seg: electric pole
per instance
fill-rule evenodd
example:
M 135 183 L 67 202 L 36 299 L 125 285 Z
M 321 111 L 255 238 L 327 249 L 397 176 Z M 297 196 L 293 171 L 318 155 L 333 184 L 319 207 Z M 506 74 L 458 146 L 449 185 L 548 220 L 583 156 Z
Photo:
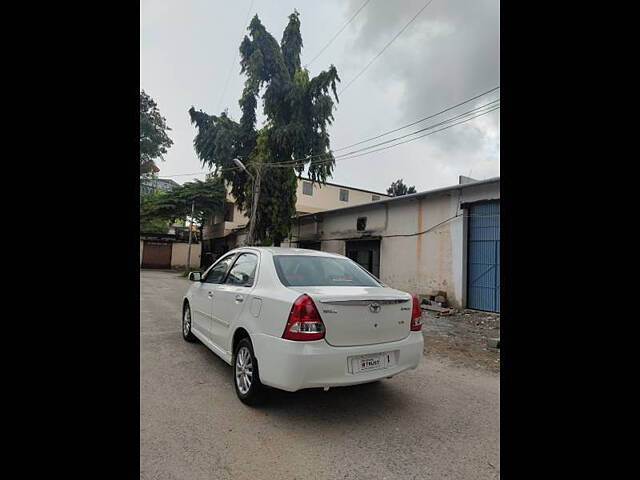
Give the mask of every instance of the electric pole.
M 234 163 L 237 165 L 248 174 L 252 181 L 252 187 L 253 193 L 251 205 L 251 211 L 249 229 L 245 243 L 250 246 L 254 244 L 255 226 L 257 222 L 257 206 L 259 201 L 261 178 L 261 165 L 258 163 L 254 163 L 254 167 L 256 171 L 256 177 L 253 176 L 239 159 L 233 159 Z
M 189 234 L 188 248 L 187 267 L 187 272 L 190 272 L 190 267 L 191 249 L 192 239 L 193 221 L 195 205 L 195 201 L 193 199 L 192 201 L 192 205 L 190 221 Z

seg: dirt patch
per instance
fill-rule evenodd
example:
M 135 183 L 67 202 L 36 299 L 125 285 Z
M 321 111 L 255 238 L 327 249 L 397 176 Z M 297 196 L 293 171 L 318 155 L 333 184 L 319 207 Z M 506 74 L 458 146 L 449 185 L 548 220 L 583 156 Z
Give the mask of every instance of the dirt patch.
M 447 360 L 454 365 L 470 367 L 496 372 L 500 372 L 500 350 L 486 346 L 488 338 L 500 338 L 500 315 L 486 312 L 466 310 L 447 316 L 440 316 L 435 312 L 423 310 L 423 332 L 425 339 L 425 353 L 427 357 L 432 356 Z

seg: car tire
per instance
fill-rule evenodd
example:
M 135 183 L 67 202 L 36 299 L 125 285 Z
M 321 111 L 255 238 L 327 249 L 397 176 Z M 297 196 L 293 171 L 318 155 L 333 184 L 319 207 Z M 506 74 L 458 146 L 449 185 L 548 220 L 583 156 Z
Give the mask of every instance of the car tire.
M 234 353 L 233 362 L 233 381 L 235 390 L 238 397 L 244 404 L 252 406 L 258 405 L 264 402 L 266 398 L 266 389 L 260 380 L 257 361 L 254 354 L 252 344 L 249 338 L 243 338 L 238 343 Z
M 183 310 L 182 319 L 182 332 L 184 340 L 192 343 L 197 341 L 197 339 L 191 330 L 192 322 L 190 307 L 188 303 L 185 303 Z

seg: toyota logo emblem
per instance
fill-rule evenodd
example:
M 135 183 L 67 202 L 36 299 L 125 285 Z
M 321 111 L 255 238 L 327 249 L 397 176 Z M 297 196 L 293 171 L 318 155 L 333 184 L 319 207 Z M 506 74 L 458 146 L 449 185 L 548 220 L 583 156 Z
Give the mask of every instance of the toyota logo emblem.
M 380 304 L 376 303 L 372 303 L 370 304 L 369 305 L 369 310 L 373 313 L 379 313 L 379 312 L 381 308 Z

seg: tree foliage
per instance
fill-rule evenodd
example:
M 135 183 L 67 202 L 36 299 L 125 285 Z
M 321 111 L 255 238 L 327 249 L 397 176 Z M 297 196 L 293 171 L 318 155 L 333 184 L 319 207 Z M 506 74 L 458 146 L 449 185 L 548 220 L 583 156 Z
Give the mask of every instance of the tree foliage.
M 206 219 L 210 216 L 223 212 L 226 201 L 226 191 L 222 178 L 214 177 L 203 181 L 188 182 L 169 191 L 163 191 L 150 195 L 146 195 L 141 198 L 140 213 L 141 231 L 156 231 L 162 225 L 166 227 L 177 220 L 184 219 L 191 214 L 193 201 L 195 209 L 193 217 L 195 223 L 199 225 L 201 229 Z M 154 230 L 144 230 L 145 226 Z
M 416 193 L 415 185 L 408 187 L 404 184 L 403 179 L 399 179 L 396 181 L 392 182 L 391 186 L 387 190 L 387 194 L 394 196 L 400 196 L 408 194 Z
M 156 159 L 164 160 L 163 156 L 171 146 L 173 142 L 166 133 L 171 130 L 166 123 L 166 119 L 161 116 L 156 103 L 143 89 L 140 93 L 140 175 L 152 174 L 157 168 L 155 164 Z
M 308 70 L 301 68 L 300 55 L 303 45 L 300 29 L 299 13 L 295 11 L 290 15 L 280 45 L 255 15 L 248 28 L 249 35 L 245 36 L 240 46 L 241 72 L 247 76 L 239 103 L 242 114 L 239 122 L 234 121 L 224 111 L 219 115 L 210 115 L 192 107 L 189 111 L 192 123 L 198 128 L 193 145 L 203 164 L 217 172 L 231 187 L 231 192 L 245 212 L 250 212 L 251 179 L 232 162 L 235 157 L 255 172 L 257 163 L 279 163 L 302 159 L 295 167 L 263 168 L 260 197 L 256 219 L 255 236 L 258 241 L 271 241 L 277 245 L 289 232 L 291 218 L 295 213 L 297 176 L 301 175 L 305 169 L 313 182 L 323 183 L 331 176 L 335 163 L 330 147 L 330 141 L 327 127 L 332 123 L 334 103 L 331 92 L 337 103 L 336 82 L 340 81 L 334 65 L 311 79 Z M 260 97 L 267 121 L 261 129 L 256 128 L 256 109 Z

